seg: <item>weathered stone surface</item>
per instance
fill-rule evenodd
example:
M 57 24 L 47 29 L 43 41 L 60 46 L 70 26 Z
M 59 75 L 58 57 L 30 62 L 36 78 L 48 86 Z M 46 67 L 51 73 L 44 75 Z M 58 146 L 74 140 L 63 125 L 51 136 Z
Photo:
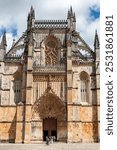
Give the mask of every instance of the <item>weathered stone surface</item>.
M 17 122 L 16 125 L 16 132 L 15 143 L 22 143 L 23 141 L 23 122 L 19 122 L 21 123 Z
M 99 49 L 95 47 L 96 57 L 93 50 L 91 50 L 80 35 L 75 28 L 75 16 L 72 16 L 72 12 L 70 8 L 67 20 L 49 20 L 41 21 L 35 20 L 34 9 L 31 8 L 28 18 L 26 32 L 21 37 L 13 46 L 9 52 L 5 56 L 2 56 L 6 50 L 0 45 L 0 67 L 0 138 L 1 142 L 8 141 L 6 142 L 27 143 L 32 143 L 41 142 L 45 139 L 47 135 L 55 136 L 58 141 L 79 142 L 94 142 L 98 140 L 100 136 L 99 133 L 100 109 L 100 88 L 99 53 Z M 17 56 L 17 52 L 19 49 L 22 50 L 21 56 Z
M 0 137 L 1 143 L 3 140 L 9 142 L 11 140 L 15 140 L 16 127 L 16 123 L 12 121 L 13 122 L 5 123 L 0 123 Z
M 0 107 L 0 122 L 13 122 L 11 121 L 15 120 L 16 116 L 16 107 L 13 107 L 9 106 L 11 107 L 5 106 L 7 107 Z
M 82 126 L 80 122 L 68 122 L 68 137 L 67 141 L 70 142 L 82 142 Z
M 83 142 L 94 142 L 98 141 L 98 124 L 94 123 L 83 123 L 82 126 L 82 136 Z

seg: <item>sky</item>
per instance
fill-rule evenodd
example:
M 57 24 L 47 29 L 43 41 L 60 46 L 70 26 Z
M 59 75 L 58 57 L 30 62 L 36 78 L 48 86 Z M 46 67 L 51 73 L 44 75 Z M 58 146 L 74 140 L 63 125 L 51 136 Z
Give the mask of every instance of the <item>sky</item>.
M 16 41 L 22 34 L 26 29 L 27 25 L 27 18 L 31 5 L 32 5 L 35 10 L 36 19 L 38 20 L 43 19 L 48 19 L 46 20 L 53 19 L 67 19 L 67 15 L 68 9 L 72 6 L 74 13 L 75 11 L 77 24 L 76 25 L 76 31 L 80 32 L 80 34 L 89 46 L 93 49 L 94 40 L 95 30 L 97 30 L 99 35 L 100 27 L 99 23 L 100 21 L 100 1 L 98 0 L 0 0 L 0 39 L 5 29 L 7 33 L 7 49 L 10 49 L 11 46 L 14 38 Z

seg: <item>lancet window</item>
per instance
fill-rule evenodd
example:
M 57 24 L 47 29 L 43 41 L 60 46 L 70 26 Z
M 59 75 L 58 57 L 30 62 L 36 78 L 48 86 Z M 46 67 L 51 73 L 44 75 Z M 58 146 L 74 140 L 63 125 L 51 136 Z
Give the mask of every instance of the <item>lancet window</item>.
M 21 92 L 21 81 L 17 81 L 17 79 L 14 83 L 14 89 L 15 97 L 15 101 L 17 104 L 20 100 Z
M 21 84 L 22 86 L 21 82 L 22 84 L 21 80 L 21 76 L 20 72 L 17 71 L 14 75 L 14 100 L 16 104 L 21 100 Z
M 89 100 L 89 78 L 87 73 L 86 72 L 82 72 L 80 75 L 80 88 L 81 98 L 81 102 L 88 102 Z

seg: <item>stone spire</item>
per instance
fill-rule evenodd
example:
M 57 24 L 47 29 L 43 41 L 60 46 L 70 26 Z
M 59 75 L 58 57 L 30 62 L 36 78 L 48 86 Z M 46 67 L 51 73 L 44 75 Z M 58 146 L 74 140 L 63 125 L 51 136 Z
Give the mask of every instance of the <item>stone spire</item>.
M 6 31 L 4 31 L 3 36 L 1 41 L 0 48 L 6 50 L 7 43 L 6 38 Z
M 4 59 L 4 57 L 6 53 L 6 48 L 7 44 L 6 37 L 6 31 L 4 31 L 0 45 L 0 61 L 3 61 Z
M 27 26 L 29 30 L 33 25 L 35 18 L 35 12 L 32 6 L 31 7 L 30 12 L 28 13 Z
M 67 19 L 70 19 L 70 11 L 68 9 Z
M 75 14 L 72 9 L 72 5 L 68 11 L 67 17 L 68 23 L 68 29 L 69 27 L 71 31 L 76 29 L 76 18 Z
M 72 5 L 68 11 L 67 18 L 68 19 L 75 17 L 74 16 L 72 8 Z
M 30 14 L 31 18 L 34 19 L 35 19 L 35 12 L 32 6 L 31 5 Z
M 73 13 L 72 6 L 70 8 L 70 16 L 73 17 Z
M 94 47 L 95 51 L 97 49 L 99 49 L 100 45 L 98 36 L 97 31 L 96 29 L 95 34 L 94 43 Z

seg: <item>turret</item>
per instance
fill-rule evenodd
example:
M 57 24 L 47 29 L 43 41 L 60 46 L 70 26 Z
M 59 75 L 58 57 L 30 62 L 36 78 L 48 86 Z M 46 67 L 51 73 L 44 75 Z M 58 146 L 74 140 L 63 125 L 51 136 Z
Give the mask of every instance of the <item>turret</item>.
M 3 34 L 0 46 L 0 61 L 3 61 L 4 57 L 6 53 L 7 42 L 6 39 L 6 30 Z
M 35 12 L 32 6 L 31 7 L 30 12 L 29 12 L 27 20 L 27 27 L 30 31 L 31 27 L 35 26 L 34 25 L 35 15 Z
M 74 14 L 71 6 L 70 9 L 69 8 L 67 16 L 68 24 L 68 29 L 69 27 L 71 31 L 75 30 L 76 28 L 76 19 L 75 12 Z

